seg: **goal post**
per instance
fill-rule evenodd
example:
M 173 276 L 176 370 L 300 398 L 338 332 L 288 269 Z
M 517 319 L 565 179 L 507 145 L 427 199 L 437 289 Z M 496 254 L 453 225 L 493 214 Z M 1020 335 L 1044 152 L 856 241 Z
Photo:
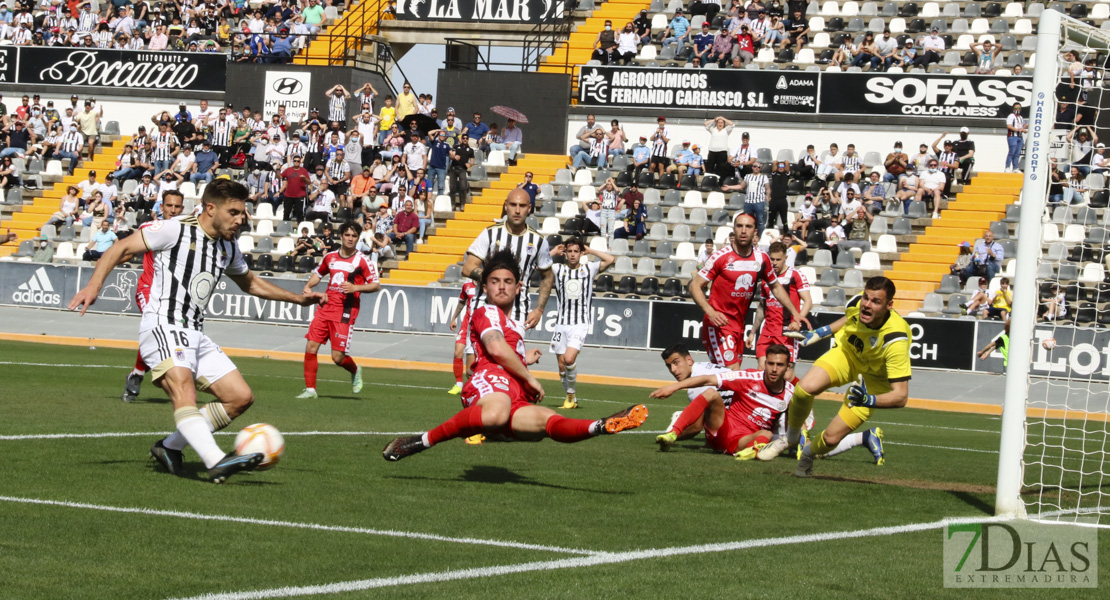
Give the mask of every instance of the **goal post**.
M 1094 339 L 1095 332 L 1088 328 L 1076 329 L 1070 324 L 1041 324 L 1041 328 L 1052 327 L 1052 332 L 1036 331 L 1040 287 L 1037 276 L 1042 266 L 1043 221 L 1051 185 L 1051 159 L 1059 153 L 1053 146 L 1066 131 L 1053 131 L 1060 102 L 1074 103 L 1079 111 L 1080 97 L 1087 97 L 1080 71 L 1062 58 L 1067 51 L 1075 50 L 1078 61 L 1096 57 L 1092 90 L 1100 87 L 1110 43 L 1110 31 L 1100 30 L 1050 9 L 1040 15 L 1026 142 L 1026 160 L 1022 185 L 1012 309 L 1010 317 L 1008 363 L 1006 370 L 995 505 L 995 514 L 1020 518 L 1073 520 L 1091 516 L 1099 526 L 1106 527 L 1110 512 L 1110 477 L 1110 409 L 1107 404 L 1110 382 L 1092 368 L 1083 376 L 1080 370 L 1066 371 L 1055 378 L 1035 379 L 1030 375 L 1046 375 L 1043 365 L 1031 374 L 1035 360 L 1063 361 L 1082 346 L 1079 340 Z M 1068 142 L 1059 163 L 1071 162 L 1080 152 L 1073 152 Z M 1061 339 L 1064 344 L 1036 345 L 1048 337 Z M 1081 289 L 1072 291 L 1089 293 L 1103 290 Z M 1073 81 L 1080 81 L 1077 88 L 1069 87 Z M 1069 313 L 1077 307 L 1067 302 Z

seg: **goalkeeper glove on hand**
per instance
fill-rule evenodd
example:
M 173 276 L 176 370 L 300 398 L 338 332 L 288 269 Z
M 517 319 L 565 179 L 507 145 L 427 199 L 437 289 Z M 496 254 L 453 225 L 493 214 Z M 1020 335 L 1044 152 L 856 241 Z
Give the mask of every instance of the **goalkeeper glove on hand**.
M 800 344 L 803 347 L 807 347 L 820 341 L 832 335 L 831 327 L 827 326 L 823 326 L 817 329 L 805 332 L 805 337 Z
M 867 392 L 865 381 L 861 377 L 858 382 L 850 386 L 847 396 L 848 401 L 850 406 L 860 406 L 868 408 L 875 408 L 877 400 L 876 396 Z

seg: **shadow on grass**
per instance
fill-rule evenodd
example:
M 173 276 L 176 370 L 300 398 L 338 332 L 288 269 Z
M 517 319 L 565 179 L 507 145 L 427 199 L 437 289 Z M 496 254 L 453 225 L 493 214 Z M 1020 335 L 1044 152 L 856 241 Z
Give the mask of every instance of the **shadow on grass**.
M 475 466 L 467 469 L 465 473 L 456 478 L 441 478 L 414 476 L 392 476 L 388 478 L 395 479 L 435 481 L 460 481 L 487 484 L 511 484 L 526 485 L 554 489 L 608 495 L 630 495 L 630 492 L 591 489 L 557 485 L 533 480 L 502 467 L 484 466 Z
M 838 482 L 893 486 L 913 489 L 942 491 L 947 492 L 974 507 L 993 513 L 993 507 L 974 497 L 975 494 L 986 495 L 992 495 L 996 492 L 994 486 L 951 482 L 903 479 L 889 479 L 877 480 L 838 476 L 815 475 L 812 479 Z
M 975 494 L 961 491 L 950 491 L 949 493 L 954 497 L 975 509 L 985 514 L 990 515 L 994 515 L 994 507 L 991 503 Z

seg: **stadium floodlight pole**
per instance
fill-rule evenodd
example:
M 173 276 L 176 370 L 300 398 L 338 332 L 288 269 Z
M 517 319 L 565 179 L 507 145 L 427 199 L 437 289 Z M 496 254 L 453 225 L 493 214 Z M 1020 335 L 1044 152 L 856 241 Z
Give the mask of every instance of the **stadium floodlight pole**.
M 1016 267 L 1010 323 L 1008 363 L 1006 372 L 995 510 L 996 514 L 1023 518 L 1027 515 L 1020 495 L 1023 477 L 1023 457 L 1026 440 L 1026 410 L 1038 290 L 1036 280 L 1042 234 L 1042 218 L 1051 176 L 1049 168 L 1050 140 L 1055 119 L 1055 89 L 1061 33 L 1061 14 L 1054 10 L 1045 10 L 1040 17 L 1037 42 L 1037 67 L 1034 71 L 1028 134 L 1026 142 L 1027 151 L 1020 206 L 1019 225 L 1021 235 L 1016 254 Z

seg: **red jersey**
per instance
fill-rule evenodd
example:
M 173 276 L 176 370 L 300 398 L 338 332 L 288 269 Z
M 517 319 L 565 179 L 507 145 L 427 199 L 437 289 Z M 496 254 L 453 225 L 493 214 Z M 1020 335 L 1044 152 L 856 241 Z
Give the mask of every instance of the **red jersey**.
M 726 406 L 727 416 L 733 423 L 745 425 L 749 428 L 770 429 L 777 417 L 787 409 L 794 392 L 794 382 L 784 382 L 783 390 L 776 394 L 771 392 L 766 386 L 763 371 L 758 368 L 716 374 L 716 386 L 723 392 L 727 390 L 733 392 L 731 400 Z M 722 392 L 722 398 L 726 397 Z
M 363 285 L 379 281 L 376 268 L 360 253 L 356 251 L 351 257 L 343 258 L 338 250 L 325 255 L 314 272 L 323 279 L 327 279 L 327 303 L 317 309 L 313 319 L 331 320 L 353 325 L 359 312 L 361 292 L 347 294 L 342 291 L 342 284 L 347 281 L 354 285 Z
M 761 291 L 765 304 L 763 331 L 762 335 L 767 335 L 779 337 L 786 326 L 793 322 L 793 318 L 789 311 L 774 297 L 767 282 L 761 282 Z M 801 310 L 800 292 L 809 290 L 808 280 L 801 273 L 792 267 L 788 267 L 784 274 L 775 276 L 787 292 L 795 308 Z
M 523 325 L 508 318 L 500 308 L 492 305 L 483 305 L 475 310 L 471 316 L 470 331 L 472 346 L 475 350 L 476 362 L 473 371 L 477 372 L 486 369 L 503 369 L 489 354 L 481 337 L 487 332 L 495 330 L 501 332 L 509 346 L 513 348 L 519 359 L 524 362 L 526 348 L 524 342 L 524 330 Z
M 769 256 L 757 248 L 753 248 L 752 254 L 746 257 L 739 256 L 729 244 L 710 255 L 699 275 L 712 284 L 708 301 L 711 307 L 724 314 L 730 319 L 729 328 L 743 330 L 746 317 L 758 283 L 774 281 L 775 276 Z
M 154 252 L 147 252 L 143 254 L 142 265 L 142 272 L 139 279 L 136 294 L 145 293 L 150 289 L 154 275 Z M 148 227 L 157 221 L 148 221 L 139 226 L 140 230 Z
M 465 307 L 459 329 L 462 330 L 466 328 L 474 310 L 478 295 L 478 285 L 473 281 L 468 279 L 462 286 L 459 297 L 459 302 L 463 302 Z

